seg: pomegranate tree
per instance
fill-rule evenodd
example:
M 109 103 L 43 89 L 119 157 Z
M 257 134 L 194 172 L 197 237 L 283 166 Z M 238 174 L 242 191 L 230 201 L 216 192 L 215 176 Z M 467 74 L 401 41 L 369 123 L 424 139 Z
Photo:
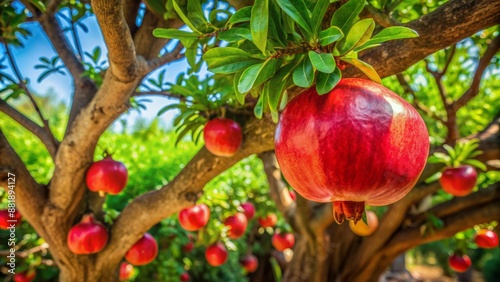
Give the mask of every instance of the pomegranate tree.
M 205 145 L 208 151 L 217 156 L 224 157 L 229 157 L 234 155 L 239 149 L 241 145 L 243 136 L 242 131 L 240 125 L 236 122 L 230 119 L 226 118 L 216 118 L 211 120 L 205 125 L 203 133 L 204 135 Z
M 224 222 L 225 225 L 229 227 L 228 231 L 227 232 L 228 237 L 232 239 L 236 239 L 240 237 L 244 234 L 247 227 L 247 217 L 242 213 L 236 213 L 236 214 L 227 218 Z
M 314 87 L 304 91 L 288 103 L 280 117 L 275 136 L 275 146 L 276 156 L 284 177 L 297 193 L 310 200 L 321 202 L 333 202 L 335 220 L 341 224 L 345 219 L 359 221 L 364 211 L 365 204 L 376 206 L 386 205 L 396 202 L 407 194 L 416 183 L 425 165 L 429 149 L 429 138 L 425 124 L 416 110 L 396 94 L 379 84 L 368 80 L 355 78 L 347 78 L 341 80 L 333 90 L 324 95 L 318 95 Z
M 192 207 L 186 208 L 180 211 L 178 217 L 180 223 L 183 228 L 188 231 L 194 231 L 198 230 L 206 225 L 209 219 L 210 215 L 210 211 L 208 207 L 204 204 L 199 204 Z
M 119 276 L 119 280 L 121 281 L 128 280 L 132 277 L 134 268 L 133 267 L 131 264 L 124 262 L 123 261 L 120 265 Z
M 441 176 L 439 180 L 442 187 L 446 192 L 452 195 L 457 196 L 465 196 L 471 193 L 472 190 L 476 184 L 477 178 L 477 173 L 473 166 L 467 165 L 463 165 L 458 167 L 451 167 L 447 168 L 443 171 Z
M 89 168 L 86 175 L 86 183 L 89 189 L 94 192 L 99 192 L 113 194 L 117 194 L 121 192 L 126 186 L 128 178 L 128 173 L 126 168 L 124 164 L 120 162 L 113 160 L 110 155 L 102 160 L 93 163 Z
M 488 249 L 497 247 L 499 243 L 499 240 L 497 234 L 491 230 L 485 229 L 480 229 L 476 234 L 474 239 L 477 245 L 481 248 Z
M 378 218 L 376 214 L 372 211 L 366 211 L 367 223 L 360 221 L 356 223 L 353 221 L 349 221 L 349 226 L 352 232 L 360 236 L 369 236 L 372 234 L 377 230 L 378 226 Z
M 98 221 L 95 220 L 93 214 L 88 214 L 83 216 L 80 222 L 71 228 L 68 234 L 67 239 L 67 243 L 68 247 L 73 253 L 78 254 L 91 254 L 99 252 L 105 247 L 108 241 L 108 233 L 104 225 L 103 225 Z
M 225 263 L 228 257 L 228 253 L 226 248 L 223 243 L 219 242 L 216 242 L 208 247 L 205 252 L 205 257 L 208 263 L 212 266 L 216 267 L 221 265 Z
M 240 205 L 240 208 L 247 218 L 247 220 L 248 220 L 252 219 L 255 213 L 255 208 L 252 203 L 248 202 L 247 202 Z
M 240 259 L 240 263 L 245 270 L 249 273 L 255 272 L 257 270 L 258 266 L 258 259 L 253 254 L 249 254 L 247 255 L 246 255 Z
M 258 221 L 261 226 L 265 228 L 269 227 L 273 227 L 275 226 L 277 222 L 277 218 L 276 214 L 272 213 L 270 213 L 263 217 L 259 218 Z
M 12 226 L 16 226 L 20 224 L 22 216 L 21 215 L 17 210 L 14 210 L 13 217 L 11 217 L 11 214 L 8 209 L 3 209 L 5 210 L 0 210 L 0 229 L 7 229 Z
M 276 250 L 280 251 L 284 251 L 285 250 L 293 247 L 295 243 L 295 238 L 293 234 L 291 233 L 275 233 L 272 237 L 272 244 Z
M 456 272 L 465 272 L 471 265 L 471 261 L 469 257 L 465 254 L 461 254 L 455 253 L 449 257 L 448 261 L 450 268 Z
M 145 265 L 153 261 L 156 257 L 158 253 L 158 245 L 156 241 L 152 235 L 148 233 L 145 233 L 142 238 L 137 241 L 127 252 L 125 256 L 126 260 L 133 265 L 139 266 L 141 265 Z

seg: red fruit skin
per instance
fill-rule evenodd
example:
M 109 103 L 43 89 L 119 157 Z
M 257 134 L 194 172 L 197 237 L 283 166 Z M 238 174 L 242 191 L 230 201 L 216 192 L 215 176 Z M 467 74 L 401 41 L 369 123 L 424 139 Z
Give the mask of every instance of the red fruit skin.
M 12 218 L 10 217 L 10 213 L 8 209 L 3 209 L 5 210 L 0 210 L 0 229 L 2 229 L 7 230 L 11 225 L 18 226 L 21 222 L 22 215 L 16 210 L 14 210 L 14 217 Z M 9 220 L 11 220 L 14 222 L 9 222 Z
M 454 255 L 450 256 L 448 261 L 450 268 L 456 272 L 465 272 L 471 265 L 471 261 L 469 257 L 470 256 L 465 255 L 459 256 L 461 255 L 453 254 Z
M 290 196 L 293 201 L 296 201 L 297 196 L 296 195 L 295 191 L 291 190 L 289 190 L 289 192 Z
M 216 267 L 221 265 L 225 263 L 227 259 L 228 255 L 226 248 L 221 242 L 216 242 L 208 247 L 205 252 L 205 257 L 208 263 L 212 266 Z
M 187 253 L 191 252 L 194 247 L 194 246 L 193 242 L 189 242 L 183 246 L 182 249 L 183 251 Z
M 131 264 L 124 262 L 122 262 L 120 266 L 119 275 L 119 280 L 121 281 L 128 280 L 132 277 L 133 271 L 133 267 Z
M 242 132 L 240 125 L 236 122 L 230 119 L 224 118 L 215 118 L 207 123 L 204 128 L 204 135 L 205 145 L 208 151 L 217 156 L 224 157 L 230 157 L 234 155 L 239 149 L 241 145 L 243 137 Z
M 67 238 L 67 244 L 70 251 L 76 254 L 91 254 L 100 252 L 106 245 L 108 241 L 108 233 L 105 227 L 99 222 L 95 220 L 92 214 L 84 215 L 79 223 L 72 227 L 69 232 Z
M 240 208 L 241 207 L 243 211 L 243 212 L 247 218 L 247 220 L 249 220 L 253 218 L 255 213 L 255 208 L 252 203 L 248 202 L 241 204 Z
M 210 211 L 208 207 L 204 204 L 199 204 L 192 207 L 186 208 L 180 211 L 178 218 L 181 225 L 185 230 L 190 231 L 194 231 L 198 230 L 206 225 L 209 219 L 210 215 Z
M 225 225 L 229 227 L 229 229 L 227 232 L 228 237 L 232 239 L 236 239 L 240 237 L 245 233 L 247 226 L 247 217 L 242 213 L 236 213 L 236 214 L 227 218 L 224 222 Z
M 272 213 L 269 214 L 265 216 L 267 217 L 259 218 L 258 220 L 259 224 L 263 227 L 265 228 L 269 227 L 273 227 L 275 226 L 277 222 L 277 218 L 276 214 Z
M 424 121 L 412 106 L 390 90 L 377 83 L 368 80 L 355 78 L 347 78 L 341 80 L 331 93 L 319 96 L 314 87 L 304 91 L 288 103 L 280 118 L 275 135 L 275 148 L 276 156 L 282 172 L 288 182 L 297 193 L 310 200 L 320 202 L 336 202 L 335 218 L 340 224 L 344 219 L 344 215 L 348 219 L 360 220 L 366 204 L 377 206 L 387 205 L 396 202 L 406 195 L 416 183 L 425 165 L 429 149 L 429 137 Z
M 190 281 L 190 275 L 186 272 L 185 272 L 181 274 L 180 277 L 180 281 L 187 282 L 185 281 Z
M 283 251 L 289 248 L 293 248 L 295 242 L 295 238 L 293 234 L 291 233 L 275 233 L 272 238 L 272 244 L 276 250 L 281 251 Z
M 126 168 L 124 164 L 120 162 L 114 160 L 110 157 L 107 157 L 102 160 L 93 163 L 89 168 L 86 175 L 86 183 L 90 191 L 97 192 L 102 191 L 111 194 L 117 194 L 121 192 L 126 186 L 128 178 L 128 173 Z
M 482 229 L 477 232 L 477 233 L 475 237 L 475 241 L 478 246 L 485 249 L 488 249 L 497 247 L 499 243 L 499 241 L 498 237 L 496 233 L 490 230 L 486 229 Z
M 126 260 L 133 265 L 139 266 L 141 265 L 145 265 L 153 261 L 156 257 L 158 253 L 158 246 L 156 241 L 152 235 L 148 233 L 145 233 L 142 238 L 135 243 L 127 252 L 125 256 Z
M 14 282 L 30 282 L 35 279 L 36 275 L 36 272 L 33 270 L 29 272 L 17 273 L 15 274 L 13 278 Z
M 452 195 L 457 196 L 465 196 L 470 194 L 476 183 L 477 179 L 477 173 L 475 169 L 469 165 L 463 165 L 456 168 L 447 168 L 443 171 L 442 175 L 439 180 L 443 190 Z
M 256 271 L 258 267 L 258 259 L 254 256 L 255 255 L 249 254 L 240 259 L 240 263 L 243 267 L 248 273 L 252 273 Z

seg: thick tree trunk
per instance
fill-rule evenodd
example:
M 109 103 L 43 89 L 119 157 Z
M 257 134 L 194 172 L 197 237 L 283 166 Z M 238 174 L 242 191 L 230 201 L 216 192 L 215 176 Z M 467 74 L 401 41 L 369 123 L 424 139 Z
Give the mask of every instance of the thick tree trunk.
M 69 264 L 64 264 L 58 265 L 60 272 L 59 277 L 59 281 L 63 282 L 67 281 L 76 282 L 86 282 L 90 281 L 101 282 L 112 282 L 119 281 L 119 277 L 118 266 L 114 268 L 109 269 L 105 269 L 101 267 L 97 267 L 92 259 L 86 256 L 80 256 Z

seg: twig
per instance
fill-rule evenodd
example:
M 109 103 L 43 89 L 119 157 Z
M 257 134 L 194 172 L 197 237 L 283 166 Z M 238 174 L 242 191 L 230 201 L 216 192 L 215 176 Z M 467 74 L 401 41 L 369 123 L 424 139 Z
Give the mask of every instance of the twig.
M 157 68 L 167 63 L 183 58 L 186 54 L 181 54 L 181 52 L 184 47 L 181 42 L 178 42 L 176 46 L 171 52 L 167 52 L 160 57 L 149 61 L 148 64 L 148 69 L 147 71 L 148 73 Z
M 370 5 L 366 5 L 361 14 L 360 15 L 361 18 L 372 18 L 375 22 L 375 23 L 384 28 L 394 26 L 401 26 L 402 24 L 396 20 L 391 17 L 388 13 L 380 10 Z
M 73 19 L 72 14 L 73 10 L 71 7 L 69 11 L 70 13 L 70 22 L 73 38 L 75 43 L 76 49 L 80 58 L 80 60 L 83 60 L 83 53 L 81 45 L 77 32 L 75 25 L 76 22 L 73 22 Z
M 152 91 L 147 90 L 149 91 L 137 91 L 133 93 L 133 96 L 137 97 L 142 96 L 150 95 L 166 97 L 173 98 L 182 99 L 184 98 L 185 100 L 185 97 L 181 95 L 172 93 L 168 91 L 156 91 L 150 90 Z

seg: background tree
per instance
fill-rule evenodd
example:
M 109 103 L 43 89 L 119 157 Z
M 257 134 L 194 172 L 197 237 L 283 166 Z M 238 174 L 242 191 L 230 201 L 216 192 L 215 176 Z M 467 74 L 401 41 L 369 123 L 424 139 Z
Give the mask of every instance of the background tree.
M 500 219 L 500 194 L 498 170 L 499 147 L 498 86 L 494 79 L 498 72 L 500 39 L 497 28 L 500 7 L 487 0 L 455 0 L 444 3 L 432 1 L 426 4 L 413 1 L 371 1 L 362 7 L 361 18 L 373 18 L 377 28 L 403 25 L 418 32 L 419 38 L 391 41 L 359 54 L 359 59 L 373 66 L 386 85 L 402 95 L 420 111 L 426 121 L 432 140 L 432 152 L 442 152 L 442 144 L 454 144 L 459 140 L 479 139 L 479 147 L 484 153 L 475 158 L 486 163 L 489 171 L 482 174 L 476 191 L 466 197 L 454 198 L 441 192 L 438 181 L 425 181 L 442 168 L 442 164 L 429 163 L 415 188 L 401 201 L 382 209 L 375 209 L 381 216 L 378 230 L 371 237 L 361 238 L 350 232 L 347 224 L 339 225 L 333 223 L 331 204 L 312 203 L 299 196 L 296 202 L 291 201 L 286 184 L 280 176 L 273 150 L 277 105 L 268 114 L 259 95 L 234 95 L 232 75 L 217 74 L 206 79 L 193 75 L 203 62 L 201 54 L 220 44 L 249 34 L 232 34 L 225 28 L 229 15 L 253 3 L 209 1 L 203 3 L 204 10 L 211 11 L 207 21 L 197 1 L 83 1 L 26 1 L 2 3 L 1 37 L 5 52 L 2 74 L 3 89 L 0 111 L 37 137 L 45 148 L 47 157 L 29 161 L 30 149 L 10 146 L 19 129 L 7 131 L 3 124 L 0 136 L 0 178 L 2 187 L 7 187 L 8 171 L 16 175 L 16 201 L 18 209 L 36 232 L 48 245 L 54 264 L 59 268 L 59 281 L 116 281 L 118 266 L 126 252 L 143 234 L 161 221 L 196 202 L 204 189 L 208 192 L 202 199 L 214 208 L 226 199 L 216 201 L 207 183 L 236 164 L 243 165 L 248 161 L 255 167 L 257 159 L 244 159 L 255 154 L 261 160 L 274 204 L 297 235 L 293 258 L 290 262 L 281 261 L 285 281 L 374 281 L 398 255 L 416 246 L 449 237 L 462 230 Z M 88 190 L 84 182 L 86 170 L 102 150 L 95 148 L 108 127 L 132 106 L 141 107 L 136 98 L 148 95 L 165 95 L 180 100 L 174 107 L 182 111 L 176 123 L 180 137 L 191 132 L 195 140 L 206 120 L 224 113 L 241 123 L 245 142 L 234 156 L 227 158 L 213 156 L 203 147 L 188 161 L 187 155 L 182 156 L 183 169 L 171 169 L 177 173 L 150 184 L 148 191 L 125 192 L 130 202 L 118 206 L 111 196 L 104 198 Z M 59 130 L 30 87 L 30 81 L 21 72 L 11 50 L 22 43 L 19 36 L 30 36 L 23 25 L 38 23 L 57 52 L 59 58 L 40 60 L 47 75 L 67 71 L 75 84 L 64 130 Z M 88 211 L 106 220 L 110 235 L 107 247 L 95 255 L 75 255 L 69 251 L 65 241 L 69 230 Z M 78 39 L 81 17 L 90 15 L 97 19 L 107 48 L 108 66 L 100 64 L 98 51 L 91 53 L 93 63 L 83 59 L 84 53 Z M 176 84 L 166 84 L 163 77 L 169 73 L 168 63 L 185 58 L 189 61 L 188 76 L 180 76 Z M 181 42 L 153 36 L 154 28 L 179 29 L 185 22 L 192 32 L 154 34 L 181 38 Z M 329 26 L 331 16 L 341 7 L 342 1 L 327 5 L 322 25 Z M 29 116 L 25 108 L 13 106 L 17 97 L 27 97 L 35 111 Z M 307 33 L 300 20 L 281 14 L 301 36 Z M 136 160 L 153 165 L 164 156 L 152 152 Z M 260 37 L 262 26 L 250 24 L 251 40 L 267 41 L 266 37 Z M 347 63 L 342 73 L 345 78 L 364 75 Z M 272 266 L 264 263 L 252 279 L 260 281 Z M 68 10 L 68 33 L 64 34 L 62 25 L 58 20 Z M 283 41 L 284 47 L 279 56 L 307 50 L 289 48 Z M 32 169 L 44 165 L 52 168 L 43 177 Z M 288 100 L 298 94 L 301 88 L 294 86 L 287 90 Z M 169 218 L 160 224 L 166 229 L 177 224 Z M 312 11 L 317 2 L 297 1 Z M 234 173 L 220 181 L 228 181 L 238 175 Z M 211 280 L 200 271 L 197 278 Z M 236 201 L 245 201 L 245 195 L 239 195 Z M 432 206 L 424 205 L 432 195 Z M 171 135 L 164 142 L 175 143 Z M 149 75 L 158 68 L 166 71 Z M 140 174 L 140 167 L 129 172 Z M 244 241 L 235 246 L 244 249 Z M 264 212 L 273 207 L 268 202 Z M 229 275 L 221 271 L 212 275 Z M 219 236 L 215 233 L 206 242 Z M 372 77 L 372 71 L 362 68 Z M 149 133 L 157 137 L 158 130 Z M 226 209 L 236 209 L 234 204 Z

